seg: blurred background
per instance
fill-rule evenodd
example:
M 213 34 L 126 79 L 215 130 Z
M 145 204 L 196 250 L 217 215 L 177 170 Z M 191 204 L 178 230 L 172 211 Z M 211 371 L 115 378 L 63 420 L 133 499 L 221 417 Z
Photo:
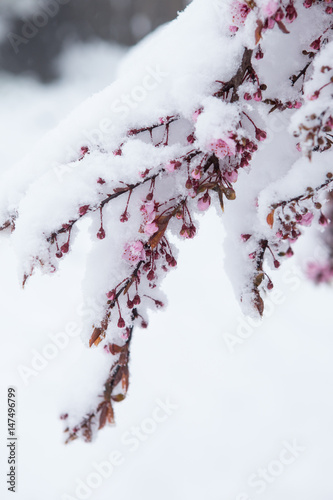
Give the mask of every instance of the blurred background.
M 1 160 L 0 171 L 9 168 L 32 148 L 44 134 L 54 127 L 74 108 L 91 95 L 101 90 L 112 83 L 116 77 L 118 64 L 130 48 L 158 26 L 175 18 L 178 11 L 182 10 L 190 0 L 0 0 L 0 114 L 0 154 Z
M 56 58 L 71 45 L 80 42 L 89 42 L 99 40 L 116 43 L 127 46 L 133 45 L 143 37 L 158 26 L 176 17 L 177 11 L 182 10 L 189 1 L 182 0 L 27 0 L 0 0 L 0 69 L 18 74 L 27 73 L 34 75 L 44 81 L 51 81 L 59 75 L 59 69 L 55 63 Z

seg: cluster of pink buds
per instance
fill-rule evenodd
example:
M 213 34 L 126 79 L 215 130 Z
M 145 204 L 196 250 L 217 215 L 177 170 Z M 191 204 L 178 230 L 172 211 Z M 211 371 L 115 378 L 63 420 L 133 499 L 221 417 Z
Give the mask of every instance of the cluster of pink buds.
M 297 17 L 297 12 L 292 1 L 283 9 L 276 0 L 269 0 L 265 6 L 263 6 L 262 11 L 266 18 L 263 28 L 266 29 L 273 29 L 276 22 L 281 31 L 287 32 L 287 30 L 281 21 L 285 20 L 288 24 L 294 22 Z
M 239 165 L 241 168 L 246 167 L 249 165 L 252 158 L 253 153 L 257 152 L 258 147 L 252 140 L 251 142 L 248 138 L 244 138 L 242 142 L 237 144 L 236 150 L 241 156 L 240 165 Z
M 317 1 L 318 0 L 305 0 L 303 3 L 304 7 L 308 9 L 309 8 L 313 6 Z M 327 14 L 331 14 L 333 13 L 333 9 L 331 6 L 327 6 L 325 10 L 325 11 Z M 325 0 L 324 4 L 325 3 L 331 3 L 331 0 Z

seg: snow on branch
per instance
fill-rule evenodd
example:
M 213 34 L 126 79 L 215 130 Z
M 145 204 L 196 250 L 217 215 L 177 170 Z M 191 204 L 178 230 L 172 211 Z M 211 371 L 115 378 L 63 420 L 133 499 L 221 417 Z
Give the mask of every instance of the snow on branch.
M 163 277 L 177 265 L 177 251 L 169 236 L 175 234 L 184 239 L 193 239 L 198 229 L 198 215 L 214 205 L 221 214 L 228 232 L 226 267 L 246 314 L 263 315 L 265 294 L 274 287 L 270 270 L 279 268 L 283 260 L 293 255 L 293 245 L 303 233 L 305 227 L 315 223 L 324 228 L 330 224 L 322 209 L 333 183 L 331 150 L 333 122 L 332 111 L 332 7 L 325 1 L 243 0 L 194 0 L 175 22 L 149 38 L 130 55 L 117 82 L 87 101 L 52 133 L 22 162 L 3 177 L 0 190 L 0 225 L 3 230 L 12 227 L 13 240 L 22 264 L 22 280 L 24 286 L 37 267 L 52 274 L 71 249 L 82 219 L 90 219 L 91 248 L 87 252 L 87 272 L 83 286 L 86 299 L 93 297 L 98 303 L 93 321 L 85 325 L 84 341 L 91 347 L 103 347 L 112 361 L 102 395 L 97 395 L 94 407 L 78 424 L 66 426 L 67 442 L 80 437 L 89 442 L 99 429 L 114 422 L 113 403 L 124 399 L 128 388 L 130 345 L 135 326 L 148 327 L 148 310 L 165 307 L 166 299 L 159 288 Z

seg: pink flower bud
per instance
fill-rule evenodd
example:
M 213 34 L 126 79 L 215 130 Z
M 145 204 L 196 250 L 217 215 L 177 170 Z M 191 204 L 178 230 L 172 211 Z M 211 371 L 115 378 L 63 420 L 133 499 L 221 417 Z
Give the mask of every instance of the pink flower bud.
M 193 122 L 196 123 L 198 119 L 198 118 L 202 112 L 204 110 L 201 108 L 197 110 L 193 113 L 192 118 Z
M 264 141 L 267 137 L 267 133 L 265 131 L 258 129 L 256 129 L 256 139 L 259 141 Z
M 244 94 L 244 98 L 247 102 L 248 101 L 252 100 L 252 96 L 248 93 L 246 93 Z
M 255 101 L 260 102 L 262 99 L 262 94 L 260 89 L 259 89 L 254 93 L 253 97 Z
M 106 294 L 108 299 L 112 301 L 114 301 L 116 297 L 116 290 L 112 290 L 110 291 Z
M 321 44 L 321 35 L 320 37 L 313 41 L 310 45 L 310 46 L 312 49 L 317 51 L 320 50 Z
M 153 281 L 155 279 L 155 275 L 153 271 L 154 270 L 150 270 L 148 274 L 147 273 L 147 278 L 149 281 Z
M 125 328 L 126 325 L 124 320 L 121 316 L 118 321 L 118 325 L 117 323 L 118 328 Z
M 255 55 L 255 59 L 260 60 L 264 57 L 264 55 L 261 49 L 259 48 Z
M 286 8 L 286 22 L 291 23 L 297 18 L 297 12 L 292 2 Z
M 140 296 L 137 294 L 136 294 L 133 300 L 134 305 L 139 305 L 141 302 Z
M 289 258 L 291 257 L 295 254 L 294 253 L 291 247 L 290 246 L 287 250 L 285 255 L 287 255 L 285 256 Z
M 320 94 L 320 93 L 318 90 L 316 91 L 311 95 L 311 94 L 307 96 L 307 99 L 311 101 L 318 99 L 318 98 Z
M 326 217 L 322 212 L 319 219 L 319 224 L 324 227 L 326 227 L 329 223 L 328 219 Z
M 201 177 L 201 172 L 200 168 L 197 168 L 191 172 L 192 179 L 193 178 L 197 180 L 199 180 Z
M 84 216 L 88 211 L 90 207 L 89 205 L 84 205 L 85 206 L 81 206 L 79 209 L 79 214 L 80 216 Z
M 68 242 L 66 243 L 65 244 L 61 246 L 61 252 L 65 254 L 68 253 L 69 249 L 69 244 Z
M 105 239 L 106 234 L 104 229 L 105 228 L 101 227 L 98 232 L 97 234 L 97 238 L 101 240 Z
M 310 212 L 305 213 L 307 214 L 302 215 L 300 222 L 301 225 L 306 226 L 310 226 L 314 217 L 314 215 Z
M 208 209 L 211 203 L 211 199 L 209 194 L 207 192 L 205 195 L 198 200 L 198 208 L 200 211 L 204 211 Z

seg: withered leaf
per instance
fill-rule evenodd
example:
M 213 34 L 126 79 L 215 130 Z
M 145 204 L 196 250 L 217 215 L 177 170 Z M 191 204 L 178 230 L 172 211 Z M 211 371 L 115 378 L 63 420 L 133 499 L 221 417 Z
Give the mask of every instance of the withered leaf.
M 264 273 L 260 273 L 257 275 L 256 276 L 254 280 L 254 285 L 255 287 L 259 287 L 262 282 L 264 278 Z
M 274 222 L 274 218 L 275 210 L 273 209 L 268 215 L 266 219 L 267 223 L 270 227 L 271 228 L 273 228 Z
M 260 315 L 261 316 L 263 315 L 264 309 L 264 302 L 258 291 L 259 290 L 254 290 L 254 300 L 253 300 L 255 308 L 256 308 Z
M 222 189 L 217 185 L 214 189 L 218 194 L 219 199 L 221 208 L 222 210 L 222 212 L 224 212 L 224 208 L 223 193 Z
M 103 428 L 105 426 L 108 415 L 108 405 L 109 405 L 106 401 L 102 406 L 99 422 L 99 430 Z
M 120 402 L 124 400 L 126 396 L 125 395 L 120 393 L 121 394 L 113 395 L 112 394 L 111 399 L 116 402 Z
M 257 20 L 257 27 L 255 31 L 255 43 L 256 45 L 260 42 L 261 38 L 262 28 L 263 30 L 263 24 L 261 20 Z
M 126 188 L 115 188 L 113 189 L 114 193 L 118 194 L 119 193 L 124 193 L 128 191 L 128 189 Z
M 287 29 L 285 25 L 280 21 L 276 21 L 278 26 L 283 33 L 288 34 L 290 33 Z
M 124 390 L 125 394 L 127 393 L 129 385 L 129 371 L 128 366 L 125 366 L 123 369 L 122 377 L 121 382 L 122 380 L 122 389 Z
M 159 230 L 150 238 L 149 243 L 149 244 L 152 249 L 156 248 L 160 241 L 163 237 L 168 226 L 168 224 L 173 214 L 170 215 L 164 216 L 163 216 L 159 218 L 159 219 L 155 221 L 159 228 Z
M 89 341 L 89 346 L 90 348 L 93 344 L 97 346 L 100 342 L 102 339 L 101 337 L 104 332 L 103 332 L 102 328 L 95 328 L 91 337 Z M 96 344 L 97 340 L 99 342 Z

